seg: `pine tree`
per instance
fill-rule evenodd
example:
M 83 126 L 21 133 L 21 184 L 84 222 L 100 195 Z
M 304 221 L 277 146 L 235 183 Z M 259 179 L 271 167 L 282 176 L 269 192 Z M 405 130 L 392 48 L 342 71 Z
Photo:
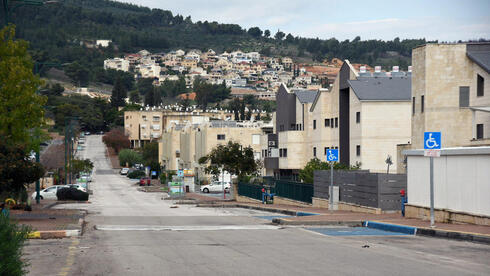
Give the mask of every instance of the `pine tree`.
M 120 78 L 117 78 L 114 86 L 112 92 L 111 101 L 111 105 L 114 107 L 118 107 L 125 106 L 125 99 L 127 96 L 127 91 L 123 83 Z

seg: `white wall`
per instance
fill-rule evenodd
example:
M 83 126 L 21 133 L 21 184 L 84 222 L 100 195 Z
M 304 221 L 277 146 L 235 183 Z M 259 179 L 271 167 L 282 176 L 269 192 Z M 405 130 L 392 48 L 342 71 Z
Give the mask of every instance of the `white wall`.
M 490 216 L 490 147 L 481 147 L 479 148 L 463 148 L 443 150 L 440 158 L 434 158 L 434 204 L 436 209 L 448 209 L 454 211 Z M 407 184 L 408 203 L 411 204 L 426 207 L 430 207 L 430 200 L 429 187 L 430 183 L 429 158 L 419 155 L 413 155 L 424 151 L 408 151 Z M 465 152 L 470 152 L 470 154 L 460 155 Z

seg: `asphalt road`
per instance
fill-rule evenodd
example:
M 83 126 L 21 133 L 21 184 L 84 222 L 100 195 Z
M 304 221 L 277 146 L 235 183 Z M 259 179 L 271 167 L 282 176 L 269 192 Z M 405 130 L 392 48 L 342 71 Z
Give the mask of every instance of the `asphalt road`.
M 270 224 L 270 217 L 278 214 L 241 209 L 199 208 L 189 205 L 179 205 L 176 209 L 172 201 L 162 199 L 162 194 L 138 192 L 133 182 L 118 174 L 110 168 L 100 136 L 92 135 L 87 138 L 86 149 L 82 156 L 95 161 L 96 169 L 92 186 L 94 194 L 91 198 L 91 204 L 77 205 L 60 205 L 60 208 L 80 208 L 88 211 L 86 231 L 82 237 L 60 240 L 30 241 L 25 250 L 27 259 L 31 261 L 30 275 L 396 275 L 490 275 L 490 246 L 473 243 L 440 239 L 398 235 L 386 235 L 378 233 L 374 236 L 363 236 L 342 228 L 314 229 L 299 227 L 278 227 Z

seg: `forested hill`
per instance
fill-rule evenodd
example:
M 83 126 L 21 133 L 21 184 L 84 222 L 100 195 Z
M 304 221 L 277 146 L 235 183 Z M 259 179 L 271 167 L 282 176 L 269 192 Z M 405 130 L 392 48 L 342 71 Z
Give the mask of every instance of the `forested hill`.
M 106 57 L 128 52 L 134 52 L 141 49 L 157 52 L 180 48 L 185 49 L 197 48 L 203 50 L 211 48 L 217 51 L 240 49 L 244 51 L 255 50 L 267 55 L 278 55 L 308 58 L 319 61 L 336 57 L 349 59 L 353 62 L 390 66 L 396 64 L 407 67 L 413 47 L 425 43 L 425 39 L 383 41 L 377 40 L 362 41 L 359 37 L 352 40 L 339 41 L 334 38 L 326 40 L 296 37 L 288 34 L 253 28 L 247 30 L 235 24 L 221 24 L 214 22 L 192 22 L 191 18 L 173 14 L 169 11 L 104 0 L 66 0 L 59 3 L 49 4 L 40 7 L 26 6 L 17 9 L 12 16 L 12 22 L 17 25 L 17 36 L 31 42 L 34 58 L 38 61 L 72 62 L 76 60 L 83 64 L 94 66 L 102 66 L 101 60 Z M 80 46 L 80 40 L 110 39 L 118 46 L 117 50 L 111 49 L 87 51 Z

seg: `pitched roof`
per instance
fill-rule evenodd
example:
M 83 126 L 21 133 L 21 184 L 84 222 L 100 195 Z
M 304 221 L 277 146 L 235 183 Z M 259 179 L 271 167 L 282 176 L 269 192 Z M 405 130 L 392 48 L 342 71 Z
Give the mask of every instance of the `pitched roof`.
M 348 80 L 349 85 L 353 90 L 360 101 L 410 101 L 411 93 L 411 77 L 402 77 L 390 78 L 386 77 L 382 78 L 375 78 L 371 77 L 369 78 L 360 78 L 356 80 Z
M 317 91 L 305 90 L 295 90 L 294 93 L 300 102 L 301 103 L 313 103 L 314 99 L 315 100 L 317 93 Z
M 468 49 L 467 51 L 467 55 L 470 59 L 481 67 L 488 73 L 490 73 L 490 50 L 472 50 Z

